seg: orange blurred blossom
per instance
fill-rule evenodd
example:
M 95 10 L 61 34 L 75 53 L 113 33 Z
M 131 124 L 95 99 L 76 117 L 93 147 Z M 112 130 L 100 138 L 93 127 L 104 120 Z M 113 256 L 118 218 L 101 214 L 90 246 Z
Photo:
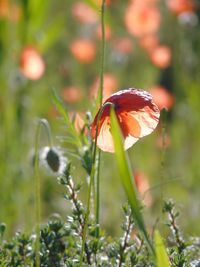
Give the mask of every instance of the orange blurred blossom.
M 118 50 L 120 53 L 124 54 L 128 54 L 132 52 L 133 50 L 133 42 L 128 38 L 124 37 L 122 38 L 114 39 L 113 44 L 114 49 Z
M 157 48 L 157 46 L 159 42 L 158 36 L 155 34 L 148 34 L 150 35 L 146 35 L 140 38 L 139 41 L 140 46 L 148 52 L 151 52 L 156 46 Z
M 167 46 L 163 45 L 159 45 L 152 50 L 149 55 L 151 60 L 154 65 L 162 69 L 169 67 L 171 63 L 171 49 Z
M 79 62 L 87 64 L 92 62 L 95 58 L 96 54 L 96 46 L 94 42 L 90 40 L 83 39 L 79 39 L 74 41 L 73 41 L 70 46 L 71 53 L 73 54 L 73 55 Z
M 142 4 L 149 5 L 150 4 L 155 5 L 156 4 L 161 0 L 142 0 L 144 1 L 138 0 L 132 0 L 130 1 L 131 3 Z
M 85 123 L 83 119 L 83 113 L 81 112 L 75 112 L 71 111 L 70 113 L 69 111 L 69 116 L 71 120 L 74 124 L 75 130 L 78 132 L 76 133 L 80 133 L 83 129 L 85 125 Z
M 134 174 L 134 180 L 139 193 L 140 193 L 141 197 L 142 196 L 144 203 L 147 207 L 151 207 L 153 201 L 152 196 L 149 190 L 150 186 L 149 185 L 148 177 L 143 173 L 145 172 L 139 171 L 135 171 Z
M 33 80 L 37 80 L 41 78 L 43 76 L 45 69 L 45 64 L 43 59 L 37 49 L 31 46 L 26 46 L 28 47 L 24 47 L 21 53 L 20 58 L 20 67 L 23 74 L 23 75 L 29 79 Z
M 102 4 L 102 0 L 92 0 L 93 2 L 99 6 L 103 5 Z M 111 0 L 105 0 L 105 5 L 108 6 L 111 4 Z M 116 1 L 117 0 L 115 0 L 115 1 Z
M 103 101 L 107 99 L 110 95 L 116 91 L 118 87 L 118 83 L 117 79 L 113 74 L 109 73 L 105 73 L 104 75 L 104 79 L 103 96 Z M 96 78 L 96 79 L 93 84 L 90 90 L 90 97 L 93 98 L 97 97 L 98 90 L 99 86 L 99 78 Z
M 163 110 L 161 109 L 166 108 L 168 110 L 169 110 L 173 107 L 175 100 L 174 96 L 165 88 L 161 86 L 154 86 L 149 90 L 152 96 L 154 101 L 160 110 Z
M 82 91 L 77 87 L 73 86 L 68 86 L 70 87 L 65 87 L 62 93 L 63 97 L 63 100 L 68 103 L 72 103 L 72 104 L 77 102 L 81 100 L 83 95 Z
M 105 25 L 105 40 L 108 40 L 106 41 L 110 40 L 111 36 L 112 36 L 112 32 L 110 27 L 109 25 Z M 102 32 L 101 25 L 98 25 L 96 32 L 97 38 L 97 39 L 101 40 L 102 38 Z
M 166 0 L 168 8 L 176 15 L 178 15 L 185 12 L 191 12 L 195 11 L 196 7 L 195 1 L 193 0 Z
M 74 3 L 72 7 L 72 14 L 79 22 L 87 24 L 95 24 L 98 20 L 98 16 L 97 12 L 84 2 L 79 1 L 75 3 Z
M 14 22 L 18 21 L 21 16 L 22 12 L 20 6 L 15 3 L 12 3 L 7 0 L 0 0 L 0 18 L 5 18 L 10 20 Z
M 140 1 L 139 4 L 136 0 L 136 2 L 130 3 L 127 8 L 125 12 L 125 15 L 124 19 L 126 27 L 129 33 L 135 36 L 139 37 L 156 32 L 157 32 L 160 26 L 160 22 L 161 18 L 160 12 L 157 6 L 151 5 L 146 5 Z
M 7 0 L 0 0 L 0 18 L 7 18 L 9 15 L 9 1 Z

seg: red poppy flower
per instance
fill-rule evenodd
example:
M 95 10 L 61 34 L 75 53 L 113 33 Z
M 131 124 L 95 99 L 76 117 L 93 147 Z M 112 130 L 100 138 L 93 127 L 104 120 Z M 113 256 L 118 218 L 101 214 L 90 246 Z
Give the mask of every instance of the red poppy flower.
M 129 148 L 140 139 L 140 138 L 149 134 L 155 129 L 158 123 L 160 114 L 158 107 L 154 104 L 152 100 L 152 96 L 147 92 L 139 89 L 129 88 L 131 89 L 122 90 L 110 96 L 104 103 L 110 102 L 114 104 L 115 110 L 124 138 L 124 148 L 125 150 Z M 97 146 L 104 151 L 109 152 L 114 152 L 114 147 L 110 127 L 110 106 L 106 106 L 103 111 L 99 122 L 97 136 Z M 91 135 L 93 139 L 95 139 L 97 123 L 98 115 L 100 111 L 99 110 L 91 126 Z

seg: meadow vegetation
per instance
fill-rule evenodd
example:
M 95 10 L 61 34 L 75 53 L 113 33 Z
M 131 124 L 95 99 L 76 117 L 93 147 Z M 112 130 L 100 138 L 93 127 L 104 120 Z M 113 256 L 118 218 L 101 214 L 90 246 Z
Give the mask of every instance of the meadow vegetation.
M 0 266 L 155 266 L 159 267 L 178 266 L 200 266 L 200 209 L 199 200 L 200 170 L 199 166 L 200 150 L 200 74 L 200 6 L 197 0 L 131 0 L 127 1 L 113 0 L 52 1 L 28 0 L 0 0 L 0 197 Z M 126 148 L 131 147 L 124 152 L 123 143 L 130 134 L 133 138 Z M 120 116 L 121 109 L 126 112 L 134 114 L 134 119 Z M 121 90 L 117 97 L 109 96 Z M 122 91 L 129 88 L 135 88 L 138 90 Z M 112 146 L 109 138 L 112 133 Z M 132 101 L 128 108 L 126 102 Z

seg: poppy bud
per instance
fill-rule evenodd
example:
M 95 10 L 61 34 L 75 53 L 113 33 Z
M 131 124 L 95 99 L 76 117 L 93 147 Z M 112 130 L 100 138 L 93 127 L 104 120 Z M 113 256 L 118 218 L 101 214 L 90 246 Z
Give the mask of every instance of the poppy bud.
M 60 163 L 59 156 L 56 152 L 55 150 L 51 149 L 50 149 L 47 154 L 46 157 L 47 162 L 50 168 L 55 172 L 57 172 L 59 169 Z
M 55 147 L 51 148 L 50 147 L 46 147 L 41 150 L 41 155 L 40 157 L 43 162 L 44 162 L 44 165 L 54 173 L 62 173 L 66 165 L 66 159 L 63 155 L 62 151 L 59 149 Z

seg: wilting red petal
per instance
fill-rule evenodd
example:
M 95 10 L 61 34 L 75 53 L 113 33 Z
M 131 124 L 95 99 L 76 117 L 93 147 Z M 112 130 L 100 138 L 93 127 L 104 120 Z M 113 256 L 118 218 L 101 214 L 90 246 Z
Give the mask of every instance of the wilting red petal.
M 118 116 L 121 126 L 124 137 L 128 137 L 126 136 L 131 135 L 137 138 L 139 138 L 141 132 L 141 128 L 138 122 L 130 113 L 126 112 L 121 112 Z
M 100 149 L 107 152 L 114 152 L 114 146 L 112 137 L 110 129 L 110 117 L 106 116 L 102 121 L 101 119 L 101 127 L 99 127 L 99 131 L 97 139 L 97 144 Z M 95 132 L 96 128 L 94 127 L 92 127 L 93 131 L 92 134 L 94 138 L 95 136 Z
M 122 90 L 110 96 L 104 103 L 110 102 L 114 104 L 119 123 L 124 137 L 124 149 L 127 149 L 137 142 L 139 138 L 149 134 L 155 129 L 158 123 L 160 114 L 159 110 L 156 105 L 152 101 L 152 96 L 144 90 L 132 89 Z M 103 111 L 99 122 L 97 136 L 97 143 L 98 147 L 105 151 L 110 152 L 114 152 L 114 148 L 113 144 L 112 137 L 110 130 L 110 106 L 106 106 Z M 98 117 L 100 110 L 96 116 L 91 126 L 91 135 L 94 140 L 95 137 Z

